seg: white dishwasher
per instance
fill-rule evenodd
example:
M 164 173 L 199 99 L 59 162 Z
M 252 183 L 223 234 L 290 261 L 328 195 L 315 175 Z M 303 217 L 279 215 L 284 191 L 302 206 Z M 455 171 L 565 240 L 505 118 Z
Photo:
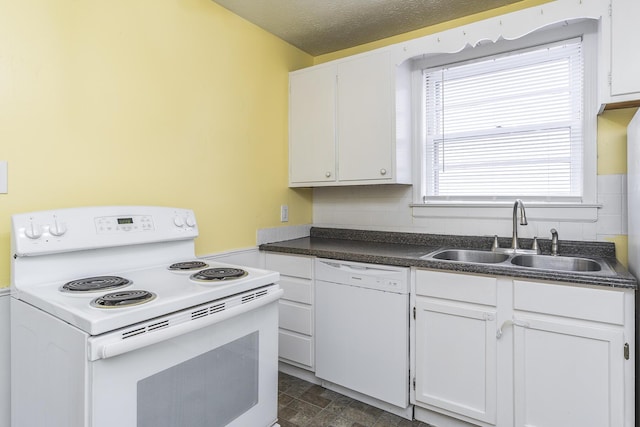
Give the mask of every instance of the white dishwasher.
M 316 376 L 341 386 L 401 408 L 408 408 L 409 402 L 409 268 L 322 259 L 316 259 L 315 271 L 316 309 Z

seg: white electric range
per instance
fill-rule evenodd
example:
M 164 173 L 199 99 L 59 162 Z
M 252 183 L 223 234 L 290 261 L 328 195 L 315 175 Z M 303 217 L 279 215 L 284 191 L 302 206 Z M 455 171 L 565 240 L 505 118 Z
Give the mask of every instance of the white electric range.
M 199 232 L 193 211 L 187 209 L 141 206 L 102 206 L 27 213 L 12 216 L 12 423 L 14 427 L 31 425 L 104 427 L 109 426 L 272 426 L 277 420 L 277 301 L 283 292 L 277 284 L 279 273 L 197 259 L 194 241 Z

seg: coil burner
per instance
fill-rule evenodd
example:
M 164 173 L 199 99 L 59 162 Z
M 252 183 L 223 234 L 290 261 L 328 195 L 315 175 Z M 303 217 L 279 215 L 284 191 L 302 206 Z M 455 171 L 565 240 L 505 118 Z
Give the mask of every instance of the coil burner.
M 169 270 L 174 271 L 187 271 L 198 270 L 209 267 L 207 263 L 200 261 L 188 261 L 186 262 L 180 262 L 172 264 L 168 267 Z
M 118 289 L 129 285 L 133 282 L 129 280 L 118 276 L 95 276 L 97 277 L 92 277 L 80 279 L 68 282 L 61 287 L 61 291 L 74 293 L 93 292 Z
M 157 297 L 154 293 L 142 290 L 132 290 L 128 291 L 124 291 L 108 293 L 91 301 L 91 306 L 98 308 L 123 308 L 143 304 L 151 301 Z
M 193 280 L 201 282 L 209 282 L 226 281 L 238 279 L 247 276 L 248 273 L 244 270 L 236 268 L 212 268 L 208 269 L 202 270 L 190 276 Z

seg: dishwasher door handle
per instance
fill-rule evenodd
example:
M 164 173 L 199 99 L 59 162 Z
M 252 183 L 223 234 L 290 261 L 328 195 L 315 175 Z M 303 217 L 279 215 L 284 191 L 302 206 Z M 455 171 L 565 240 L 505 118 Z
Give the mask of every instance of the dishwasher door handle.
M 364 266 L 352 265 L 332 262 L 328 262 L 320 261 L 324 264 L 332 268 L 338 269 L 344 271 L 352 273 L 370 275 L 393 274 L 397 273 L 397 271 L 393 270 Z

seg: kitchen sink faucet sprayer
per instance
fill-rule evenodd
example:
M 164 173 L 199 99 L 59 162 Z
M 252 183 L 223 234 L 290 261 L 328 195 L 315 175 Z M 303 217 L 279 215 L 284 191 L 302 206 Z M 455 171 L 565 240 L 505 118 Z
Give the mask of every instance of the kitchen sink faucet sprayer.
M 518 206 L 520 209 L 520 225 L 527 225 L 528 223 L 526 218 L 525 207 L 521 199 L 517 199 L 514 203 L 513 210 L 513 230 L 512 245 L 511 249 L 515 252 L 519 249 L 517 229 L 517 220 Z

